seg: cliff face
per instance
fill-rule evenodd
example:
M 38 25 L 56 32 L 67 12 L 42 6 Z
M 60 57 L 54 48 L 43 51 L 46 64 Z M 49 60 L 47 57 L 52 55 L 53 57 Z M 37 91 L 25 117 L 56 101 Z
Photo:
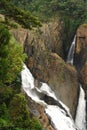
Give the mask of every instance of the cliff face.
M 31 71 L 34 76 L 36 80 L 36 81 L 40 81 L 48 83 L 52 89 L 56 94 L 57 97 L 70 108 L 71 113 L 73 116 L 74 117 L 77 104 L 78 96 L 78 82 L 77 73 L 74 67 L 70 65 L 65 63 L 63 59 L 60 57 L 63 57 L 62 45 L 60 37 L 61 29 L 57 23 L 51 23 L 47 24 L 44 24 L 42 28 L 37 30 L 31 31 L 21 29 L 15 30 L 11 30 L 12 33 L 18 41 L 22 42 L 22 43 L 24 47 L 24 51 L 27 53 L 28 57 L 27 62 L 26 60 L 27 65 Z
M 18 42 L 19 40 L 19 44 L 20 42 L 24 47 L 25 38 L 26 40 L 27 30 L 26 29 L 20 28 L 18 29 L 13 29 L 9 31 L 13 34 L 13 35 Z
M 86 93 L 86 100 L 87 98 L 87 25 L 83 24 L 85 25 L 82 25 L 78 28 L 77 33 L 76 45 L 75 52 L 75 58 L 73 59 L 75 59 L 74 63 L 78 72 L 78 75 L 80 83 L 82 84 L 84 89 Z

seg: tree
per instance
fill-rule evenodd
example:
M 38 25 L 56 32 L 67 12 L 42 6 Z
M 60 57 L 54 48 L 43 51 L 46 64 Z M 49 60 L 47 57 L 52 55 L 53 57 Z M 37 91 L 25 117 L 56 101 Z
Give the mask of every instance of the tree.
M 10 104 L 11 108 L 10 107 L 11 115 L 11 119 L 13 123 L 14 121 L 14 125 L 18 127 L 26 128 L 30 126 L 30 117 L 29 112 L 26 106 L 26 101 L 25 97 L 21 94 L 16 94 Z
M 25 28 L 33 29 L 31 28 L 34 27 L 41 26 L 41 22 L 39 21 L 37 17 L 32 16 L 28 11 L 25 11 L 15 6 L 10 2 L 7 0 L 1 0 L 0 3 L 0 7 L 1 13 L 5 15 L 6 20 L 10 18 L 14 20 L 20 24 Z
M 24 61 L 26 56 L 23 52 L 23 48 L 21 44 L 18 43 L 10 33 L 9 30 L 9 26 L 12 24 L 9 24 L 9 20 L 11 21 L 15 21 L 22 25 L 23 27 L 31 29 L 33 27 L 41 26 L 40 20 L 39 22 L 38 19 L 32 16 L 29 12 L 25 12 L 24 10 L 18 8 L 11 3 L 10 4 L 10 0 L 1 0 L 0 3 L 0 12 L 5 15 L 5 20 L 1 20 L 0 23 L 0 130 L 8 130 L 12 129 L 17 130 L 24 130 L 22 129 L 29 130 L 42 130 L 42 127 L 38 121 L 33 120 L 37 123 L 35 123 L 35 127 L 31 125 L 32 122 L 29 111 L 26 104 L 26 101 L 23 95 L 21 94 L 16 94 L 19 93 L 19 89 L 17 85 L 16 89 L 18 90 L 15 90 L 13 83 L 15 83 L 15 80 L 21 71 L 23 67 L 23 61 Z M 11 114 L 10 112 L 9 110 L 11 110 Z
M 38 120 L 34 117 L 32 118 L 31 114 L 29 113 L 29 109 L 27 108 L 26 103 L 27 103 L 25 98 L 23 94 L 16 94 L 11 102 L 10 107 L 11 105 L 10 109 L 11 113 L 11 121 L 13 122 L 14 126 L 15 127 L 16 127 L 20 129 L 31 130 L 42 130 L 42 127 Z
M 4 79 L 6 78 L 6 77 L 5 73 L 6 74 L 8 70 L 8 62 L 7 58 L 9 51 L 8 53 L 7 45 L 9 42 L 10 38 L 10 34 L 6 28 L 4 28 L 4 27 L 1 23 L 0 26 L 0 84 L 2 84 Z
M 71 17 L 69 18 L 73 17 L 71 18 L 78 20 L 79 18 L 80 22 L 81 22 L 85 21 L 83 20 L 87 18 L 87 0 L 83 1 L 85 0 L 36 0 L 38 1 L 31 0 L 27 0 L 25 1 L 27 1 L 26 7 L 27 8 L 25 9 L 30 11 L 41 19 L 42 18 L 42 20 L 45 20 L 47 18 L 49 19 L 51 17 L 57 16 L 57 18 L 60 13 L 61 15 L 60 14 L 61 18 L 64 14 L 65 17 L 65 15 Z M 16 3 L 16 6 L 23 8 L 24 8 L 24 5 L 22 3 L 26 0 L 21 0 L 20 1 L 20 2 L 16 0 L 12 0 L 15 5 Z M 44 16 L 43 19 L 42 16 L 43 16 Z
M 23 49 L 21 45 L 22 44 L 17 43 L 17 42 L 11 35 L 7 29 L 1 24 L 0 25 L 0 84 L 11 84 L 15 79 L 20 72 L 22 68 L 23 64 L 24 63 L 22 63 L 25 58 L 25 54 L 23 54 Z

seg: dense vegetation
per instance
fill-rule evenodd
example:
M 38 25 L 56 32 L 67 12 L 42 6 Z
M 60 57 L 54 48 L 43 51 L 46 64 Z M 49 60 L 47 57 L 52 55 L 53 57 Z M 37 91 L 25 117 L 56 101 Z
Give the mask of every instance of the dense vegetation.
M 15 5 L 20 7 L 26 10 L 28 10 L 32 12 L 32 14 L 33 14 L 37 16 L 44 21 L 45 21 L 51 17 L 53 16 L 54 18 L 54 14 L 57 18 L 60 13 L 62 14 L 63 17 L 63 14 L 69 16 L 73 18 L 76 18 L 77 21 L 77 18 L 82 21 L 83 20 L 87 18 L 87 1 L 85 0 L 36 0 L 38 1 L 32 0 L 22 0 L 16 1 L 18 0 L 12 0 Z
M 23 61 L 25 56 L 24 57 L 23 50 L 22 46 L 18 43 L 17 42 L 11 35 L 7 29 L 1 24 L 0 27 L 0 84 L 3 85 L 10 84 L 14 81 L 21 70 L 23 65 L 22 62 Z
M 29 108 L 27 106 L 27 100 L 26 100 L 24 95 L 21 92 L 21 82 L 20 73 L 23 68 L 23 61 L 25 60 L 26 56 L 23 52 L 23 48 L 21 44 L 16 41 L 9 31 L 12 27 L 17 27 L 18 24 L 20 24 L 24 27 L 27 28 L 31 29 L 32 27 L 36 27 L 41 25 L 37 18 L 33 17 L 30 13 L 22 10 L 15 6 L 7 0 L 1 0 L 0 3 L 0 13 L 1 11 L 0 17 L 0 130 L 42 130 L 42 127 L 38 120 L 29 112 Z M 4 14 L 4 16 L 2 15 L 1 14 Z M 18 23 L 17 25 L 16 22 Z
M 20 72 L 23 67 L 23 60 L 24 62 L 26 56 L 23 53 L 23 49 L 21 45 L 15 40 L 9 32 L 9 29 L 13 27 L 17 28 L 18 24 L 19 24 L 23 27 L 28 29 L 32 29 L 33 27 L 37 27 L 41 26 L 41 23 L 36 16 L 38 16 L 41 21 L 43 22 L 47 22 L 54 19 L 59 19 L 61 24 L 61 26 L 63 26 L 62 34 L 61 35 L 61 39 L 63 43 L 65 58 L 66 58 L 70 43 L 73 37 L 78 26 L 87 20 L 87 1 L 85 0 L 33 0 L 0 0 L 0 13 L 4 15 L 1 21 L 1 17 L 0 19 L 0 130 L 42 130 L 42 127 L 36 118 L 32 116 L 27 107 L 27 102 L 23 94 L 22 95 L 20 89 L 21 85 Z M 11 3 L 13 2 L 14 4 Z
M 26 106 L 27 103 L 25 98 L 24 95 L 22 95 L 20 90 L 21 86 L 20 81 L 21 83 L 19 74 L 23 67 L 23 62 L 25 58 L 25 54 L 23 54 L 23 50 L 22 46 L 18 43 L 17 42 L 11 35 L 6 27 L 4 27 L 1 23 L 0 25 L 0 130 L 24 130 L 22 129 L 29 130 L 29 129 L 36 130 L 42 130 L 42 126 L 40 124 L 37 119 L 30 115 L 28 108 Z
M 9 17 L 11 21 L 12 20 L 13 20 L 19 23 L 20 24 L 25 28 L 33 29 L 31 28 L 34 27 L 41 26 L 41 24 L 37 17 L 32 16 L 28 11 L 25 11 L 15 6 L 10 2 L 8 1 L 10 0 L 1 0 L 0 3 L 0 12 L 5 15 L 5 21 L 6 19 L 5 23 L 6 25 L 9 21 Z

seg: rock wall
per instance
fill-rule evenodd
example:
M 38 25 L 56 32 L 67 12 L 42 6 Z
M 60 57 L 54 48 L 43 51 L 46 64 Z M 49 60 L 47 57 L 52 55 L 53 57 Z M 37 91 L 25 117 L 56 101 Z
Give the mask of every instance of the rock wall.
M 84 24 L 80 26 L 77 31 L 76 45 L 75 50 L 74 64 L 78 72 L 79 81 L 82 85 L 84 89 L 86 96 L 85 94 L 86 102 L 86 114 L 87 112 L 87 24 Z M 86 115 L 86 122 L 87 120 L 87 113 Z
M 83 25 L 82 25 L 78 28 L 77 32 L 76 43 L 75 52 L 74 65 L 75 65 L 78 72 L 78 74 L 79 80 L 83 87 L 86 93 L 86 100 L 87 98 L 87 25 L 85 24 Z
M 11 30 L 12 33 L 18 41 L 22 42 L 22 43 L 24 47 L 24 51 L 27 53 L 28 57 L 26 63 L 29 68 L 34 76 L 36 80 L 48 83 L 53 91 L 55 92 L 57 97 L 70 108 L 71 113 L 74 118 L 77 104 L 79 87 L 78 82 L 77 73 L 74 67 L 70 65 L 65 63 L 63 59 L 60 57 L 63 57 L 63 52 L 62 45 L 60 37 L 61 29 L 59 25 L 55 22 L 55 23 L 44 24 L 43 27 L 37 30 L 30 31 L 21 29 L 15 30 Z

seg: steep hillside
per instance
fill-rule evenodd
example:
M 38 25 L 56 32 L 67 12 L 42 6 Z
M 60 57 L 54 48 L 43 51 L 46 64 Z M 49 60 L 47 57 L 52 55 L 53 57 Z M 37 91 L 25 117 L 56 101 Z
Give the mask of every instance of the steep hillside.
M 25 62 L 27 66 L 33 74 L 34 78 L 33 86 L 35 86 L 33 95 L 36 93 L 40 96 L 41 104 L 43 100 L 50 105 L 58 105 L 64 109 L 62 113 L 64 112 L 66 117 L 70 116 L 58 100 L 55 103 L 53 98 L 47 95 L 46 91 L 43 90 L 43 96 L 39 88 L 42 82 L 46 82 L 55 93 L 57 98 L 67 105 L 70 109 L 71 114 L 75 119 L 77 104 L 78 104 L 79 90 L 78 76 L 75 67 L 65 62 L 67 58 L 68 51 L 72 40 L 74 36 L 79 25 L 85 21 L 87 17 L 87 10 L 86 12 L 87 3 L 86 1 L 70 0 L 39 0 L 36 1 L 32 0 L 25 0 L 27 1 L 22 0 L 16 1 L 18 0 L 1 0 L 0 3 L 0 63 L 0 130 L 44 130 L 42 129 L 50 130 L 54 130 L 55 128 L 52 123 L 49 117 L 45 111 L 45 107 L 39 104 L 32 100 L 32 98 L 27 96 L 21 87 L 21 81 L 22 79 L 20 73 L 23 68 L 23 62 Z M 84 60 L 86 59 L 86 55 L 84 51 L 84 44 L 86 48 L 85 40 L 86 43 L 86 37 L 84 33 L 84 37 L 80 37 L 82 48 L 81 55 L 80 53 L 77 55 L 79 47 L 80 49 L 80 43 L 76 43 L 76 56 L 82 56 L 80 58 Z M 84 88 L 87 88 L 85 81 L 86 81 L 86 77 L 84 78 L 84 74 L 86 75 L 86 61 L 82 61 L 80 65 L 84 65 L 84 68 L 81 68 L 81 73 L 82 77 L 81 81 L 84 85 Z M 30 83 L 26 81 L 26 89 Z M 77 71 L 78 69 L 78 63 L 76 63 Z M 79 57 L 75 57 L 77 62 Z M 31 88 L 31 96 L 33 91 Z M 39 20 L 37 17 L 34 16 L 39 16 Z
M 32 0 L 22 0 L 16 1 L 18 0 L 12 0 L 16 6 L 23 8 L 24 10 L 28 10 L 32 12 L 32 14 L 36 15 L 37 16 L 44 21 L 48 20 L 49 19 L 51 18 L 49 17 L 55 17 L 53 16 L 59 17 L 57 16 L 61 13 L 62 16 L 64 14 L 69 16 L 70 17 L 78 18 L 80 21 L 82 17 L 84 21 L 85 13 L 86 13 L 87 1 L 79 0 L 80 1 L 76 0 L 65 0 L 67 1 L 63 0 L 62 1 L 60 0 L 36 0 L 38 1 Z M 79 16 L 80 14 L 80 18 Z
M 55 18 L 57 22 L 57 20 L 60 21 L 59 23 L 63 22 L 62 26 L 63 28 L 62 35 L 61 39 L 63 44 L 64 60 L 66 60 L 68 51 L 72 40 L 79 25 L 85 22 L 87 22 L 87 1 L 81 0 L 77 1 L 79 0 L 61 0 L 63 1 L 59 0 L 36 0 L 38 1 L 32 0 L 22 0 L 16 1 L 18 0 L 13 0 L 14 4 L 17 6 L 22 8 L 22 9 L 30 11 L 34 16 L 38 16 L 41 21 L 43 22 L 54 21 Z M 61 24 L 60 25 L 61 27 Z
M 36 130 L 42 130 L 42 126 L 39 122 L 37 118 L 31 114 L 28 107 L 27 106 L 27 101 L 25 98 L 24 94 L 21 93 L 21 80 L 20 73 L 23 68 L 23 63 L 25 60 L 26 56 L 23 52 L 23 46 L 15 40 L 15 39 L 12 35 L 9 30 L 12 28 L 17 28 L 18 26 L 22 26 L 25 28 L 29 28 L 29 29 L 36 26 L 41 25 L 39 21 L 29 13 L 22 10 L 18 8 L 8 1 L 6 0 L 1 0 L 0 3 L 0 12 L 3 14 L 0 14 L 0 130 L 23 130 L 24 128 L 27 130 L 31 129 Z M 26 21 L 26 17 L 27 19 L 28 17 L 27 22 L 23 22 Z

